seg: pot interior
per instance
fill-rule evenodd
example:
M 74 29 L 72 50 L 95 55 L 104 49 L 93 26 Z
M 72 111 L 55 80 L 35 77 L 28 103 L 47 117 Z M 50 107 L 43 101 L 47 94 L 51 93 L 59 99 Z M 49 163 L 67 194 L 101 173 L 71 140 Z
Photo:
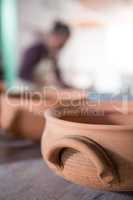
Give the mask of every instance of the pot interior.
M 70 107 L 68 108 L 59 108 L 55 110 L 54 115 L 55 117 L 65 121 L 81 123 L 88 124 L 92 124 L 99 125 L 97 124 L 108 125 L 132 125 L 133 123 L 133 114 L 132 112 L 127 114 L 122 113 L 113 111 L 108 111 L 110 112 L 99 110 L 92 110 L 85 108 L 74 108 Z

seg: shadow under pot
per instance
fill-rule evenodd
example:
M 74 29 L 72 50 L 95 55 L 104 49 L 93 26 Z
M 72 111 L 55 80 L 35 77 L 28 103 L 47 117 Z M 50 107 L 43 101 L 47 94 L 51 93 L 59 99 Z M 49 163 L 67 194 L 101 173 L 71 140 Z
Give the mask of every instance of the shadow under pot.
M 63 91 L 59 91 L 58 97 L 54 92 L 48 91 L 46 92 L 48 93 L 43 93 L 42 91 L 38 91 L 26 92 L 14 94 L 8 94 L 8 97 L 6 94 L 2 94 L 0 98 L 0 119 L 1 117 L 0 123 L 0 127 L 5 130 L 7 131 L 7 133 L 15 137 L 24 138 L 33 140 L 37 141 L 41 139 L 42 134 L 45 127 L 45 123 L 44 112 L 49 108 L 59 105 L 65 105 L 67 101 L 65 100 L 67 100 L 73 96 L 73 91 L 69 91 L 65 92 L 65 90 Z M 75 93 L 75 97 L 74 95 L 73 100 L 78 99 L 78 100 L 83 98 L 83 94 L 79 92 Z
M 74 107 L 70 106 L 66 107 L 59 107 L 49 110 L 45 113 L 46 121 L 47 121 L 45 130 L 42 139 L 42 154 L 49 167 L 59 175 L 72 182 L 80 185 L 103 190 L 114 191 L 133 191 L 133 144 L 133 113 L 123 114 L 113 111 L 105 111 L 103 115 L 101 112 L 95 113 L 97 112 L 92 113 L 89 108 L 85 107 Z

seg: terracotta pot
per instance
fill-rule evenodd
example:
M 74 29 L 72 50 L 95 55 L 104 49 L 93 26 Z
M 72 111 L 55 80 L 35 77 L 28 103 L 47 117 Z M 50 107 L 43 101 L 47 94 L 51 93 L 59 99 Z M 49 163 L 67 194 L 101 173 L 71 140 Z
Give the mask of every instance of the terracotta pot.
M 1 96 L 5 91 L 5 86 L 3 82 L 4 81 L 0 81 L 0 128 L 1 126 Z
M 0 81 L 0 94 L 2 94 L 5 90 L 5 85 L 3 81 Z
M 70 91 L 57 91 L 57 92 L 56 96 L 55 93 L 49 90 L 45 94 L 41 91 L 36 91 L 14 94 L 9 94 L 8 96 L 5 94 L 1 95 L 1 101 L 0 99 L 1 109 L 1 115 L 0 126 L 9 133 L 16 137 L 20 137 L 35 140 L 40 140 L 42 135 L 45 124 L 44 114 L 45 110 L 56 105 L 61 105 L 65 103 L 68 98 L 68 96 L 72 98 L 74 92 Z M 73 99 L 77 98 L 78 99 L 83 98 L 83 94 L 79 91 L 74 91 L 75 95 Z M 65 95 L 61 95 L 65 93 Z
M 98 111 L 94 109 L 91 110 L 89 106 L 70 106 L 62 107 L 58 106 L 56 108 L 49 110 L 45 113 L 46 121 L 47 121 L 45 130 L 42 139 L 42 154 L 48 165 L 51 169 L 55 171 L 58 175 L 62 176 L 66 179 L 77 184 L 98 189 L 113 191 L 133 191 L 133 148 L 132 150 L 133 142 L 133 112 L 128 112 L 127 114 L 123 114 L 112 109 L 111 111 L 107 109 Z M 105 104 L 101 105 L 104 107 Z M 129 107 L 132 105 L 130 103 Z
M 12 135 L 16 137 L 25 138 L 35 140 L 40 140 L 45 123 L 45 122 L 42 115 L 42 108 L 44 112 L 46 108 L 49 108 L 44 106 L 43 105 L 42 103 L 40 104 L 38 99 L 34 98 L 34 97 L 30 99 L 31 98 L 20 96 L 22 95 L 18 95 L 10 94 L 7 99 L 7 97 L 4 93 L 1 97 L 1 128 L 7 131 L 7 133 Z

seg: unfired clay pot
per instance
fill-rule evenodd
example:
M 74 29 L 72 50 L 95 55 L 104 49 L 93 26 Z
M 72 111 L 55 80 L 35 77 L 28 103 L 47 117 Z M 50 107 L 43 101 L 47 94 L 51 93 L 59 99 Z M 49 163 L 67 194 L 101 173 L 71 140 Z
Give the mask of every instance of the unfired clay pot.
M 40 140 L 45 123 L 45 122 L 42 115 L 42 108 L 44 112 L 47 107 L 46 107 L 41 103 L 38 102 L 40 101 L 36 98 L 30 98 L 21 97 L 21 95 L 16 95 L 12 94 L 7 97 L 4 93 L 1 97 L 1 128 L 7 131 L 7 133 L 12 135 L 16 137 L 25 138 L 35 140 Z
M 80 99 L 84 98 L 85 93 L 81 93 L 80 91 L 68 91 L 70 90 L 57 91 L 57 93 L 51 90 L 50 92 L 50 90 L 45 93 L 41 91 L 36 91 L 14 94 L 8 94 L 10 95 L 5 94 L 1 95 L 0 100 L 0 105 L 1 109 L 0 116 L 0 127 L 7 131 L 9 133 L 16 137 L 26 138 L 29 139 L 36 140 L 40 140 L 42 135 L 45 124 L 44 113 L 48 108 L 53 107 L 56 105 L 62 105 L 66 100 L 70 99 L 74 100 L 76 99 Z
M 2 94 L 5 90 L 5 86 L 3 81 L 0 81 L 0 94 Z
M 86 106 L 72 106 L 72 105 L 64 107 L 58 106 L 56 108 L 49 110 L 45 113 L 46 121 L 46 126 L 42 140 L 42 154 L 49 167 L 57 173 L 57 174 L 74 183 L 93 188 L 111 191 L 133 191 L 133 113 L 131 112 L 124 114 L 118 111 L 107 108 L 104 103 L 100 108 L 105 108 L 98 111 L 94 109 L 90 110 L 90 107 Z M 132 106 L 132 102 L 128 107 Z

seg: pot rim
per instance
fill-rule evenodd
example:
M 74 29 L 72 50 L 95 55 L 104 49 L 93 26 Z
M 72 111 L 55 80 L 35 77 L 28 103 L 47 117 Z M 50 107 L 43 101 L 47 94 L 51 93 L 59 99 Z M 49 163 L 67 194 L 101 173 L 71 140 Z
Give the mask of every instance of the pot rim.
M 58 123 L 59 125 L 73 127 L 77 127 L 81 129 L 99 130 L 114 130 L 118 131 L 120 130 L 124 131 L 129 130 L 133 130 L 133 125 L 119 125 L 103 124 L 90 124 L 75 122 L 64 120 L 53 115 L 54 110 L 58 109 L 59 108 L 61 107 L 55 107 L 53 108 L 46 109 L 48 110 L 44 112 L 44 118 L 45 116 L 46 120 L 48 120 L 52 121 L 54 123 Z

